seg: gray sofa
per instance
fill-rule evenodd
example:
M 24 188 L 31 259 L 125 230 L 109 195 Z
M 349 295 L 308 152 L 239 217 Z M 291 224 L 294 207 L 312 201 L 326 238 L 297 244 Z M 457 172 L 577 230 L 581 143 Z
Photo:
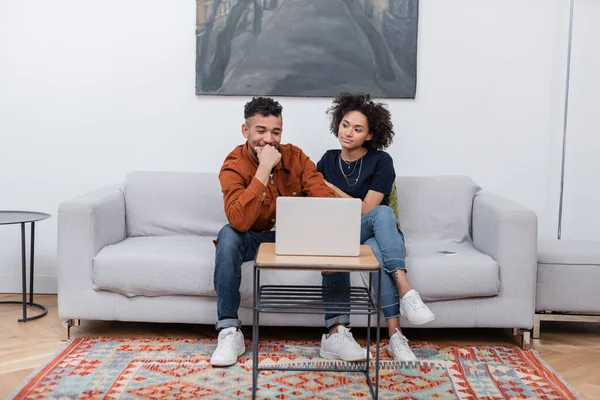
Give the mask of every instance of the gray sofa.
M 216 301 L 213 280 L 215 250 L 213 240 L 222 226 L 227 223 L 217 173 L 152 172 L 139 171 L 128 174 L 122 184 L 109 186 L 61 203 L 58 213 L 58 308 L 67 329 L 78 319 L 214 324 L 216 320 Z M 424 327 L 483 327 L 532 329 L 535 310 L 537 219 L 532 211 L 479 188 L 470 178 L 458 176 L 397 177 L 399 220 L 407 242 L 406 264 L 410 280 L 436 315 L 436 320 Z M 266 271 L 262 276 L 262 284 L 321 284 L 319 272 L 288 272 Z M 297 326 L 323 326 L 323 315 L 264 314 L 260 325 Z M 242 301 L 239 316 L 244 324 L 252 324 L 252 261 L 243 264 Z M 353 285 L 366 285 L 366 277 L 354 272 L 352 279 Z M 352 320 L 353 326 L 366 326 L 366 318 L 361 316 Z M 457 255 L 438 255 L 435 250 L 455 250 Z M 402 325 L 408 327 L 408 320 L 402 319 Z

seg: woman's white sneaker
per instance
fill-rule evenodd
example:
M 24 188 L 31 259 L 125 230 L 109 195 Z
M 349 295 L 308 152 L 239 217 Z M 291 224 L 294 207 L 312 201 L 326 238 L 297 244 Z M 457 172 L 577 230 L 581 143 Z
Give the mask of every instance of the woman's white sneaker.
M 400 303 L 400 313 L 407 318 L 412 325 L 422 325 L 431 322 L 435 320 L 435 316 L 427 306 L 422 301 L 418 292 L 412 289 L 403 296 Z
M 234 327 L 229 327 L 231 328 L 222 329 L 219 334 L 218 339 L 218 344 L 216 349 L 213 353 L 210 360 L 210 364 L 214 366 L 227 366 L 235 364 L 237 361 L 238 357 L 245 353 L 244 337 L 241 331 Z
M 397 328 L 395 333 L 390 339 L 389 344 L 386 348 L 387 352 L 397 361 L 412 361 L 416 360 L 416 357 L 410 348 L 408 344 L 408 340 Z

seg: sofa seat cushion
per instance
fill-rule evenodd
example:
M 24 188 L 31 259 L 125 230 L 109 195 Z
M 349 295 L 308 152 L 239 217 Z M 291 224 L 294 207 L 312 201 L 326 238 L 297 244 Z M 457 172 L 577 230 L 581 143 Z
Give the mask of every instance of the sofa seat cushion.
M 407 244 L 406 259 L 407 276 L 411 284 L 420 294 L 424 301 L 434 301 L 466 298 L 495 296 L 499 294 L 500 289 L 499 266 L 491 257 L 478 251 L 468 242 L 458 243 L 450 241 L 439 241 L 437 242 L 414 242 Z M 436 253 L 437 250 L 455 251 L 456 255 L 441 255 Z
M 216 297 L 213 281 L 214 275 L 215 247 L 211 237 L 194 236 L 165 236 L 131 237 L 117 244 L 104 247 L 93 260 L 92 278 L 95 290 L 115 292 L 129 297 L 140 296 L 189 295 Z M 261 285 L 281 284 L 286 285 L 321 285 L 321 273 L 317 271 L 266 270 L 261 273 Z M 240 288 L 241 302 L 243 306 L 251 307 L 253 302 L 253 260 L 242 264 L 242 280 Z M 352 276 L 352 285 L 363 285 L 357 276 Z
M 576 312 L 583 313 L 600 313 L 600 293 L 598 289 L 600 278 L 600 241 L 541 240 L 538 244 L 538 264 L 536 302 L 536 311 Z
M 93 260 L 92 279 L 95 290 L 104 290 L 118 293 L 128 296 L 199 295 L 215 296 L 213 281 L 215 250 L 212 237 L 193 235 L 165 236 L 130 237 L 117 244 L 104 247 Z
M 538 263 L 547 264 L 576 265 L 600 265 L 600 241 L 559 240 L 541 240 L 538 244 Z

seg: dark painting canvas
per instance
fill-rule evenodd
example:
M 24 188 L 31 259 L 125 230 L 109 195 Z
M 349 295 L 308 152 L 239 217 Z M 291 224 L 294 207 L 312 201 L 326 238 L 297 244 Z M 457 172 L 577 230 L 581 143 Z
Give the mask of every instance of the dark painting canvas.
M 196 95 L 253 95 L 330 97 L 342 92 L 369 92 L 373 97 L 390 98 L 415 98 L 417 76 L 416 66 L 417 54 L 418 0 L 197 0 Z

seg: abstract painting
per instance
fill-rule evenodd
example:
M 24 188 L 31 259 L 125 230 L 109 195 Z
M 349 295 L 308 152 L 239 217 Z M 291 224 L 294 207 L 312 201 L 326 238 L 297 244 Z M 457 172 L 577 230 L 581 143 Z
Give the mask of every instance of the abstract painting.
M 196 47 L 196 95 L 251 95 L 313 97 L 330 97 L 342 92 L 367 92 L 376 98 L 415 98 L 417 75 L 418 0 L 197 0 Z

